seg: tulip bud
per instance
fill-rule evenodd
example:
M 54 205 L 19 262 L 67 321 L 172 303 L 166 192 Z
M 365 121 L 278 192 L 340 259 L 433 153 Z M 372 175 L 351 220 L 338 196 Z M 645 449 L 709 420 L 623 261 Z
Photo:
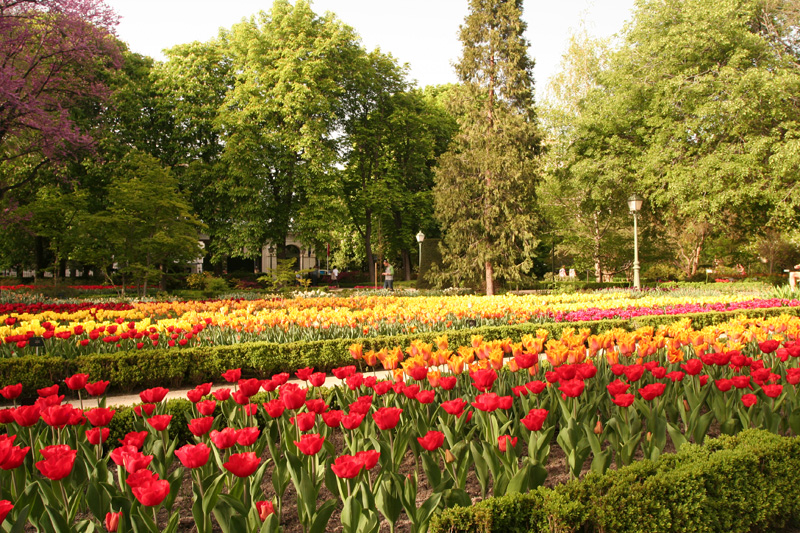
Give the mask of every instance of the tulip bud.
M 683 399 L 683 402 L 685 410 L 688 412 L 690 409 L 688 402 L 686 399 Z
M 448 449 L 449 450 L 445 450 L 445 461 L 448 465 L 449 464 L 456 461 L 456 457 L 452 454 L 450 450 Z
M 649 442 L 651 442 L 652 438 L 652 434 L 651 432 L 647 432 L 646 436 L 646 440 Z
M 599 420 L 598 420 L 593 430 L 596 435 L 598 435 L 602 434 L 603 430 L 603 426 L 601 421 Z
M 122 511 L 114 513 L 115 512 L 108 512 L 105 518 L 105 522 L 106 528 L 109 532 L 116 532 L 118 528 L 119 522 L 122 515 Z

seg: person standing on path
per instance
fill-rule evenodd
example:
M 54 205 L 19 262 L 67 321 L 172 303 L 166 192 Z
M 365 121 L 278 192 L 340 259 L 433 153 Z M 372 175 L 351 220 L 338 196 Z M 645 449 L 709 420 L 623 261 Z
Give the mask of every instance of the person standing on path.
M 384 283 L 383 288 L 393 291 L 393 283 L 394 269 L 392 265 L 387 261 L 389 260 L 384 260 L 383 264 L 385 268 L 385 272 L 381 274 L 384 276 Z
M 337 267 L 334 267 L 331 273 L 331 281 L 335 284 L 338 289 L 339 287 L 339 282 L 338 278 L 339 274 L 339 271 Z

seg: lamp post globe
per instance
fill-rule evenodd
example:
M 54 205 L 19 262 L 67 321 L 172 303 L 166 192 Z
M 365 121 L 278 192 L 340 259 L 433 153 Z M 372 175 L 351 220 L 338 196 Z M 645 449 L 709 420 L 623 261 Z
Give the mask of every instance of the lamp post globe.
M 416 235 L 416 239 L 419 245 L 419 266 L 418 264 L 419 271 L 421 274 L 421 269 L 422 247 L 422 242 L 424 241 L 425 237 L 424 233 L 420 230 Z

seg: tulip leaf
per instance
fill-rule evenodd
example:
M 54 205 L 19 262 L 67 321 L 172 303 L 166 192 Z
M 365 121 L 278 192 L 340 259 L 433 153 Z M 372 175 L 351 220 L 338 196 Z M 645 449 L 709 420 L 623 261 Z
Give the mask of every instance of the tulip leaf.
M 249 511 L 245 506 L 244 502 L 240 498 L 236 498 L 231 496 L 227 494 L 219 494 L 219 503 L 223 503 L 233 509 L 239 516 L 243 517 L 247 515 Z
M 219 496 L 224 486 L 226 475 L 224 474 L 219 474 L 212 484 L 208 487 L 202 500 L 202 512 L 208 517 L 212 510 L 216 508 Z
M 27 523 L 28 517 L 31 509 L 31 505 L 26 505 L 18 511 L 13 527 L 10 529 L 9 533 L 22 533 L 25 531 L 25 527 Z M 19 505 L 19 502 L 16 503 Z
M 89 508 L 93 515 L 99 519 L 103 519 L 109 507 L 107 499 L 102 496 L 99 483 L 89 483 L 86 490 L 86 500 Z
M 166 527 L 162 533 L 175 533 L 179 524 L 180 513 L 172 513 Z
M 431 517 L 436 510 L 442 498 L 443 494 L 441 493 L 434 493 L 425 501 L 421 507 L 416 510 L 416 520 L 414 521 L 417 526 L 417 530 L 421 532 L 427 531 L 429 522 Z
M 438 457 L 429 452 L 422 452 L 421 456 L 425 473 L 428 479 L 430 486 L 434 487 L 440 484 L 442 476 L 442 471 L 439 465 Z
M 395 490 L 395 485 L 390 478 L 385 478 L 377 485 L 377 489 L 375 497 L 375 503 L 376 507 L 389 523 L 393 524 L 397 521 L 402 510 L 402 504 Z
M 680 430 L 679 428 L 669 422 L 667 425 L 667 430 L 677 452 L 681 447 L 688 442 L 688 441 L 684 434 Z
M 465 490 L 457 488 L 455 489 L 451 489 L 444 492 L 445 506 L 449 508 L 454 506 L 469 507 L 472 505 L 472 500 Z
M 307 533 L 324 533 L 326 529 L 331 516 L 337 505 L 338 500 L 330 499 L 317 509 L 314 519 Z
M 531 467 L 530 463 L 526 463 L 511 479 L 507 485 L 505 493 L 520 493 L 526 491 L 528 487 L 529 476 Z

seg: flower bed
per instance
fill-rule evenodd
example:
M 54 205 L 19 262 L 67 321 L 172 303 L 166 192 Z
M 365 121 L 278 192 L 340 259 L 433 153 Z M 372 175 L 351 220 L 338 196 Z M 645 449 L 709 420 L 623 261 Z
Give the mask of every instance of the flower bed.
M 8 436 L 0 437 L 0 484 L 15 503 L 0 503 L 0 511 L 49 531 L 84 530 L 93 525 L 122 523 L 139 531 L 176 530 L 180 513 L 170 513 L 184 478 L 192 478 L 194 503 L 190 511 L 199 531 L 209 531 L 215 522 L 226 531 L 271 531 L 285 519 L 287 487 L 293 484 L 297 495 L 293 507 L 304 529 L 322 531 L 336 508 L 344 531 L 372 531 L 382 520 L 394 525 L 403 515 L 415 532 L 424 529 L 436 509 L 472 503 L 466 479 L 474 479 L 481 496 L 524 492 L 542 484 L 554 434 L 572 476 L 577 476 L 588 457 L 594 472 L 603 473 L 614 460 L 620 466 L 632 463 L 637 452 L 657 460 L 669 439 L 679 451 L 687 442 L 703 442 L 712 423 L 727 435 L 755 426 L 776 433 L 800 433 L 796 386 L 800 381 L 800 318 L 739 319 L 694 331 L 686 320 L 661 329 L 615 330 L 599 334 L 568 329 L 558 339 L 549 339 L 545 332 L 523 337 L 521 341 L 473 339 L 468 345 L 451 346 L 445 336 L 430 344 L 414 342 L 398 353 L 369 351 L 355 345 L 350 348 L 359 361 L 395 368 L 394 381 L 382 381 L 351 366 L 332 371 L 347 385 L 330 390 L 319 388 L 326 375 L 307 368 L 297 372 L 298 382 L 288 382 L 288 373 L 265 379 L 244 378 L 238 369 L 222 374 L 233 386 L 209 396 L 210 384 L 199 386 L 188 394 L 190 443 L 182 445 L 169 429 L 186 423 L 167 412 L 163 388 L 145 389 L 133 426 L 121 444 L 107 440 L 116 413 L 104 409 L 105 382 L 90 382 L 87 374 L 68 378 L 66 388 L 99 396 L 98 407 L 85 412 L 62 403 L 60 383 L 40 390 L 36 404 L 0 411 Z M 21 386 L 7 385 L 0 392 L 7 399 L 20 398 Z M 417 502 L 417 487 L 423 477 L 432 490 Z M 406 472 L 400 467 L 410 451 L 416 467 Z M 169 522 L 156 514 L 159 507 L 168 510 Z M 77 522 L 77 511 L 86 511 L 89 517 Z M 259 390 L 267 395 L 253 403 Z
M 800 300 L 758 299 L 742 295 L 677 297 L 666 294 L 644 296 L 627 291 L 594 294 L 505 296 L 493 298 L 471 296 L 408 298 L 384 297 L 271 299 L 267 300 L 225 300 L 194 302 L 168 302 L 120 304 L 86 304 L 54 308 L 23 306 L 8 308 L 0 317 L 0 356 L 19 356 L 40 352 L 28 342 L 31 337 L 42 337 L 44 345 L 40 350 L 53 356 L 72 357 L 83 354 L 198 346 L 214 346 L 250 342 L 290 342 L 402 335 L 475 327 L 570 321 L 587 321 L 691 313 L 800 307 Z

